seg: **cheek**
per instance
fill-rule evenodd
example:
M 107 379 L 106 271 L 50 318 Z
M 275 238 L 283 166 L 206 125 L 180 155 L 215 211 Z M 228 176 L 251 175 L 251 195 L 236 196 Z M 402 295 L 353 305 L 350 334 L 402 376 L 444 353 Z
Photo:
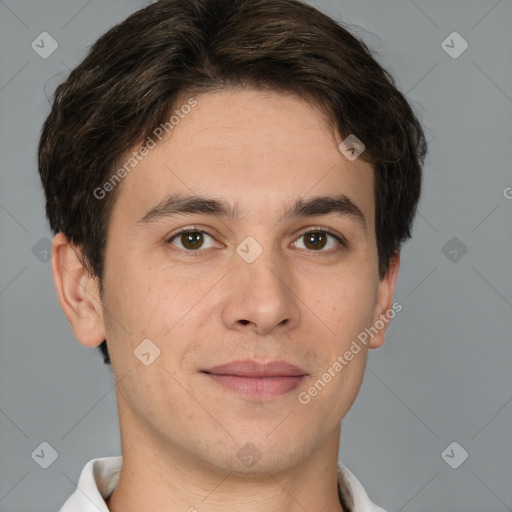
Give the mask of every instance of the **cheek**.
M 154 278 L 155 283 L 148 298 L 150 306 L 150 315 L 152 330 L 157 337 L 164 340 L 169 340 L 178 337 L 182 340 L 186 331 L 202 323 L 200 317 L 205 315 L 203 308 L 207 307 L 208 303 L 207 295 L 209 290 L 215 283 L 215 279 L 203 276 L 195 278 L 176 271 L 164 271 Z
M 114 357 L 114 352 L 123 352 L 126 357 L 134 357 L 133 351 L 145 338 L 156 339 L 162 328 L 157 328 L 162 321 L 161 312 L 157 310 L 161 284 L 149 273 L 144 265 L 137 266 L 128 261 L 119 261 L 118 266 L 109 266 L 109 272 L 105 272 L 104 287 L 104 314 L 106 335 L 109 342 L 109 351 Z
M 318 287 L 315 293 L 316 299 L 315 304 L 321 318 L 325 318 L 325 322 L 330 328 L 332 337 L 337 348 L 341 349 L 354 338 L 372 322 L 377 296 L 377 287 L 376 282 L 368 278 L 369 273 L 345 272 L 325 280 L 324 286 Z

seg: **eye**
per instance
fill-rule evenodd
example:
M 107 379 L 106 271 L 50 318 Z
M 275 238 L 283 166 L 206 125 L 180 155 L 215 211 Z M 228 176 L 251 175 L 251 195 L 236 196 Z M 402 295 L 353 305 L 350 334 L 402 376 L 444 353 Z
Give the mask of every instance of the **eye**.
M 328 252 L 327 250 L 323 251 L 329 244 L 329 238 L 331 238 L 331 245 L 326 249 L 331 249 L 337 245 L 333 240 L 343 247 L 348 247 L 346 240 L 340 235 L 327 228 L 314 228 L 307 231 L 300 235 L 299 240 L 304 239 L 303 247 L 298 248 L 305 248 L 317 252 Z M 297 242 L 293 245 L 296 246 Z
M 209 247 L 203 247 L 205 238 L 205 235 L 213 241 L 213 237 L 206 232 L 195 228 L 186 228 L 175 234 L 166 241 L 174 245 L 173 240 L 177 239 L 181 246 L 177 245 L 180 249 L 185 250 L 189 252 L 196 251 L 202 248 L 209 248 L 213 247 L 213 245 Z
M 324 248 L 331 249 L 337 245 L 333 240 L 344 248 L 348 248 L 348 244 L 345 238 L 328 228 L 314 228 L 302 233 L 297 240 L 304 239 L 303 247 L 297 248 L 304 248 L 313 252 L 329 252 Z M 215 244 L 211 243 L 209 246 L 205 246 L 205 236 L 214 242 L 213 237 L 205 231 L 194 227 L 185 228 L 170 237 L 167 242 L 187 252 L 198 252 L 202 249 L 214 248 Z M 292 245 L 297 246 L 297 241 Z M 328 248 L 329 242 L 330 238 L 330 245 Z

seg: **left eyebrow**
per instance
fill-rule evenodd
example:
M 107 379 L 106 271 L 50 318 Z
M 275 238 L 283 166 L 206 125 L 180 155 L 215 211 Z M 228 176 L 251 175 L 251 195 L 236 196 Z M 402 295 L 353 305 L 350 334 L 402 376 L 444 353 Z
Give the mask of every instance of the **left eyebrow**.
M 161 219 L 183 214 L 204 214 L 228 218 L 233 220 L 237 218 L 239 209 L 238 202 L 233 206 L 224 200 L 194 195 L 186 195 L 175 193 L 166 197 L 154 207 L 147 211 L 136 223 L 148 224 Z M 319 196 L 307 199 L 299 198 L 284 214 L 279 220 L 301 217 L 309 217 L 333 214 L 353 220 L 367 233 L 367 224 L 365 216 L 359 207 L 347 195 L 341 194 L 334 196 Z

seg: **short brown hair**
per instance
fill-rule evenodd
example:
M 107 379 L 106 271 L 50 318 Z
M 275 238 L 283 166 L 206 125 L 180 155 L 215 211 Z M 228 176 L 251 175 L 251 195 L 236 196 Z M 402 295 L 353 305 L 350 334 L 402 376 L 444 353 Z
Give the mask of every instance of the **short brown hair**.
M 229 87 L 248 87 L 296 94 L 318 105 L 341 136 L 356 135 L 367 147 L 359 158 L 372 164 L 375 178 L 376 232 L 380 279 L 385 275 L 394 254 L 410 236 L 421 188 L 423 163 L 427 146 L 421 126 L 405 98 L 397 89 L 391 75 L 379 65 L 364 42 L 327 16 L 310 6 L 295 0 L 159 0 L 128 17 L 97 40 L 86 57 L 56 89 L 51 111 L 43 126 L 38 151 L 39 171 L 46 197 L 46 213 L 53 233 L 61 232 L 84 252 L 84 267 L 99 280 L 101 294 L 105 245 L 109 215 L 119 187 L 100 200 L 93 192 L 110 178 L 128 151 L 150 136 L 156 127 L 164 123 L 182 95 Z M 110 363 L 105 340 L 100 346 L 106 363 Z

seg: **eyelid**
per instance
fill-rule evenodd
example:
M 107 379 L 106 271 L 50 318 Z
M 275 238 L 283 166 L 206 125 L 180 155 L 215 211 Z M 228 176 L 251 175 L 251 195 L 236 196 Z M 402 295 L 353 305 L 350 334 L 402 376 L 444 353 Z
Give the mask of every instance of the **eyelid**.
M 176 231 L 166 236 L 166 242 L 173 238 L 183 233 L 192 232 L 204 232 L 208 234 L 213 237 L 215 236 L 209 232 L 211 231 L 216 232 L 212 228 L 204 226 L 198 225 L 191 225 L 180 228 Z

